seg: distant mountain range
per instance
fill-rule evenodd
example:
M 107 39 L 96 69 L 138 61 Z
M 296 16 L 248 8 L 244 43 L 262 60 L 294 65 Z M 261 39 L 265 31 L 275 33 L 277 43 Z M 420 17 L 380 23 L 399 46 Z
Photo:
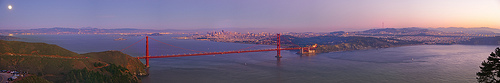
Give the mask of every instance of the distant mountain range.
M 166 29 L 162 30 L 144 29 L 123 28 L 119 29 L 101 29 L 88 27 L 82 28 L 68 28 L 56 27 L 54 28 L 44 28 L 34 29 L 16 30 L 0 30 L 0 33 L 3 34 L 7 34 L 26 33 L 37 33 L 56 34 L 86 34 L 105 33 L 145 33 L 162 32 L 170 32 L 181 31 L 183 30 Z
M 414 27 L 410 27 L 408 28 L 387 28 L 375 29 L 371 29 L 363 31 L 361 32 L 370 33 L 378 33 L 382 32 L 395 33 L 403 33 L 420 32 L 438 31 L 447 32 L 452 32 L 467 33 L 484 34 L 491 34 L 500 33 L 500 29 L 491 28 L 487 27 L 473 28 L 453 27 L 443 28 L 426 28 Z
M 109 29 L 102 29 L 89 27 L 77 28 L 76 28 L 75 28 L 53 27 L 55 28 L 48 28 L 28 29 L 13 30 L 5 29 L 0 29 L 0 34 L 21 34 L 25 33 L 36 34 L 93 34 L 112 33 L 151 33 L 174 32 L 207 32 L 214 31 L 227 30 L 241 32 L 251 31 L 257 29 L 262 29 L 260 28 L 220 28 L 200 29 L 185 30 L 175 29 L 139 29 L 129 28 Z

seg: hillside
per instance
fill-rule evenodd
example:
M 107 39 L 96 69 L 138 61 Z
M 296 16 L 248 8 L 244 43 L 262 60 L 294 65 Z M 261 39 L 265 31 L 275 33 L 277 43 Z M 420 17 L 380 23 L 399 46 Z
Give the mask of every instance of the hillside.
M 54 55 L 65 56 L 69 57 L 80 56 L 79 54 L 75 53 L 63 48 L 56 45 L 43 43 L 31 43 L 15 41 L 8 41 L 0 40 L 0 53 L 6 54 L 7 53 L 22 54 L 41 55 Z
M 486 37 L 474 38 L 470 39 L 467 41 L 462 42 L 459 44 L 474 45 L 500 45 L 500 36 L 495 36 L 497 37 Z
M 0 69 L 11 70 L 25 71 L 32 74 L 40 76 L 47 79 L 48 80 L 55 81 L 62 80 L 62 78 L 63 74 L 72 70 L 77 69 L 88 68 L 92 68 L 89 63 L 90 60 L 76 59 L 55 58 L 40 57 L 26 56 L 20 56 L 0 55 Z M 96 61 L 91 61 L 94 62 Z
M 119 51 L 107 51 L 103 52 L 94 52 L 83 54 L 81 55 L 107 63 L 111 63 L 125 67 L 133 74 L 137 75 L 138 74 L 144 75 L 145 73 L 144 69 L 146 68 L 142 62 L 140 60 L 123 53 Z
M 16 81 L 16 83 L 51 83 L 51 82 L 45 79 L 41 78 L 37 76 L 30 76 L 26 77 L 19 81 Z
M 67 75 L 72 74 L 79 73 L 85 77 L 87 75 L 82 73 L 86 73 L 93 72 L 104 76 L 100 76 L 107 79 L 95 80 L 92 82 L 97 82 L 109 80 L 130 80 L 130 82 L 137 82 L 140 80 L 134 75 L 147 73 L 143 69 L 145 68 L 143 64 L 137 59 L 130 56 L 117 51 L 96 52 L 92 53 L 82 54 L 81 55 L 70 51 L 60 47 L 56 45 L 47 44 L 43 43 L 31 43 L 15 41 L 4 41 L 0 40 L 0 69 L 11 70 L 17 70 L 23 72 L 27 72 L 33 75 L 36 75 L 43 78 L 53 82 L 89 82 L 84 80 L 71 80 L 75 78 L 68 78 Z M 121 71 L 119 76 L 113 76 L 112 72 Z M 120 77 L 118 78 L 105 78 L 107 77 Z M 87 70 L 89 71 L 78 71 L 83 69 Z M 96 65 L 96 63 L 102 64 L 104 65 Z M 78 78 L 84 78 L 82 77 L 75 77 Z

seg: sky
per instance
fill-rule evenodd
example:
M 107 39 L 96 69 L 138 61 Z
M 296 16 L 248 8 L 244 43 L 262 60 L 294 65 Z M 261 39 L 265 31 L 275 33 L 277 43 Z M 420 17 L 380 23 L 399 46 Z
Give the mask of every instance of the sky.
M 199 29 L 228 28 L 233 29 L 255 29 L 281 32 L 283 31 L 304 32 L 355 31 L 376 28 L 435 27 L 483 27 L 500 28 L 500 0 L 0 0 L 0 21 L 0 29 L 27 29 L 61 27 L 76 28 L 87 27 L 111 29 L 118 28 L 161 29 L 180 29 L 184 30 Z M 12 9 L 7 8 L 10 5 Z

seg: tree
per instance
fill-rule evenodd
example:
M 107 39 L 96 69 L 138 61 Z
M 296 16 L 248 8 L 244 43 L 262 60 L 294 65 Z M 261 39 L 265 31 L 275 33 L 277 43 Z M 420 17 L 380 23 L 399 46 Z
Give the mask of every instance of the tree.
M 481 71 L 476 73 L 476 75 L 479 77 L 476 77 L 477 81 L 481 83 L 500 83 L 500 49 L 497 47 L 494 52 L 493 51 L 487 59 L 487 61 L 484 61 L 481 63 L 482 67 L 480 67 Z

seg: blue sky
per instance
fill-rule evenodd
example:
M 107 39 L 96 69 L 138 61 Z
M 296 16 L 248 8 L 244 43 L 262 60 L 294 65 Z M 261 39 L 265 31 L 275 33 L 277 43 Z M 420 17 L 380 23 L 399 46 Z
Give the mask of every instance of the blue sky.
M 197 29 L 220 28 L 252 28 L 267 29 L 275 31 L 292 31 L 299 32 L 308 31 L 317 32 L 362 30 L 382 27 L 382 21 L 388 27 L 400 28 L 405 27 L 485 27 L 500 28 L 500 0 L 164 0 L 53 0 L 1 0 L 0 5 L 5 8 L 0 8 L 0 29 L 24 29 L 41 28 L 64 27 L 77 28 L 84 27 L 107 28 L 130 28 L 153 29 Z M 13 9 L 7 9 L 8 5 L 12 5 Z

